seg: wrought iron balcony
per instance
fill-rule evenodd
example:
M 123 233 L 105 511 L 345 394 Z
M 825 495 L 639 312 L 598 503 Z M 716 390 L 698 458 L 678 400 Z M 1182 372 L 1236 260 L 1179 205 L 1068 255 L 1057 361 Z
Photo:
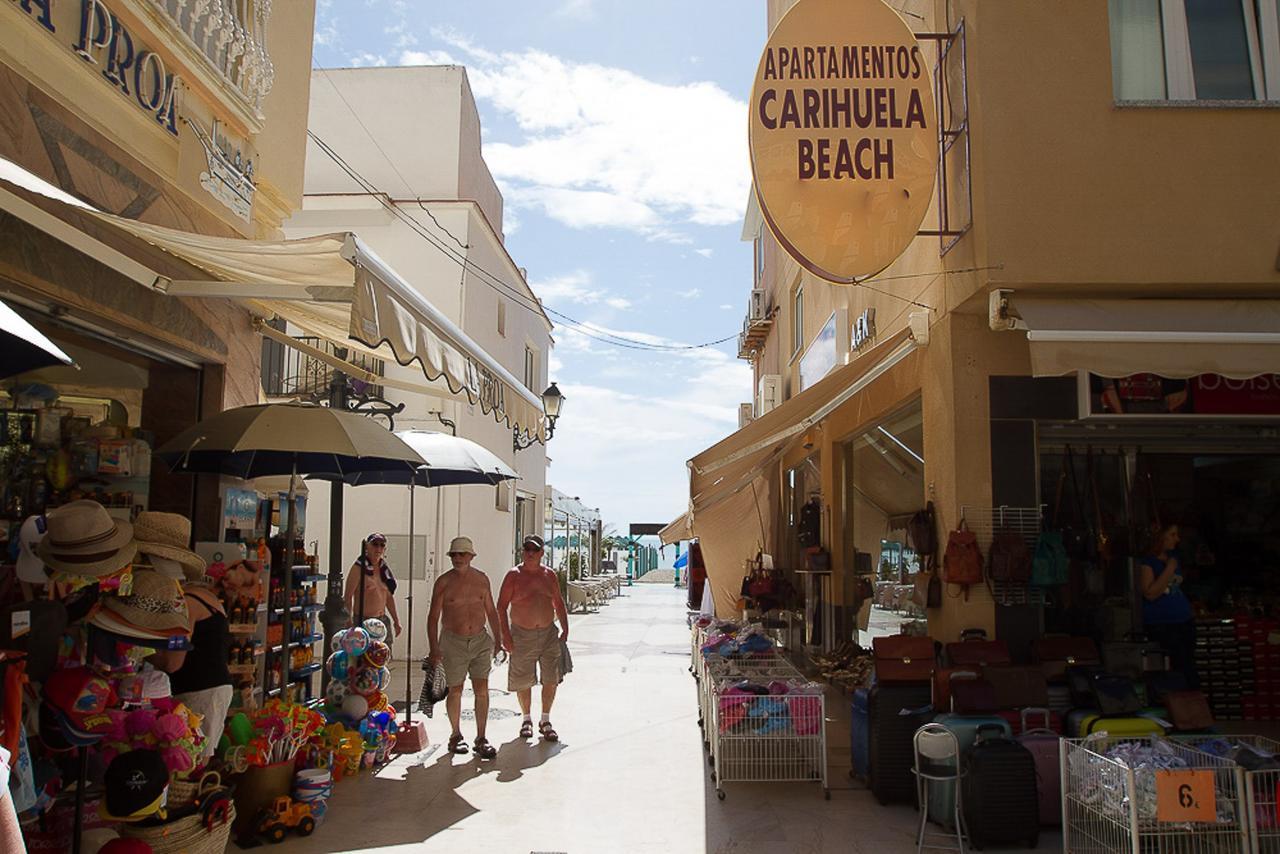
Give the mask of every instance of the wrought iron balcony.
M 306 398 L 325 394 L 333 378 L 334 368 L 322 361 L 276 341 L 264 337 L 261 373 L 263 389 L 268 398 Z M 385 363 L 381 360 L 359 352 L 349 351 L 343 354 L 337 353 L 335 345 L 330 340 L 308 336 L 296 336 L 299 342 L 333 355 L 378 376 L 385 376 Z M 369 397 L 380 397 L 384 394 L 382 385 L 362 384 L 354 392 Z
M 773 312 L 764 312 L 754 317 L 750 316 L 744 318 L 743 327 L 738 337 L 738 358 L 753 361 L 763 349 L 774 323 Z
M 274 67 L 266 47 L 266 31 L 272 0 L 150 0 L 151 5 L 160 12 L 229 86 L 242 97 L 253 112 L 260 115 L 262 103 L 274 83 Z

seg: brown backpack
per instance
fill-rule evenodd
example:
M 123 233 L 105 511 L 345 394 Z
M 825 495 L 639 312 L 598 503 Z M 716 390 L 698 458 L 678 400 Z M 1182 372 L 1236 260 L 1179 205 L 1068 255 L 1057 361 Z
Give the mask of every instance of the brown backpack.
M 938 549 L 935 512 L 932 502 L 928 502 L 925 509 L 915 512 L 907 523 L 908 542 L 912 549 L 920 556 L 922 569 L 929 569 L 935 565 L 937 549 Z
M 988 555 L 988 576 L 990 580 L 1023 584 L 1028 583 L 1031 577 L 1032 563 L 1032 555 L 1023 537 L 1015 532 L 1004 530 L 995 534 Z
M 960 585 L 967 601 L 970 586 L 983 583 L 983 561 L 976 535 L 968 529 L 967 523 L 962 519 L 959 528 L 950 532 L 943 558 L 943 579 L 945 583 Z

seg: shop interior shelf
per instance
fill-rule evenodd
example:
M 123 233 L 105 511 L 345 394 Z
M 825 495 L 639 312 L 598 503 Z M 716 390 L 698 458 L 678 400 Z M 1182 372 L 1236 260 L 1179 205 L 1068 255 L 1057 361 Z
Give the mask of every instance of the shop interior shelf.
M 245 623 L 239 624 L 233 623 L 229 625 L 229 632 L 232 634 L 254 634 L 257 630 L 257 623 Z
M 321 669 L 321 663 L 315 662 L 304 667 L 290 672 L 290 681 L 297 681 L 307 677 Z
M 306 605 L 295 605 L 290 610 L 297 613 L 308 613 L 322 610 L 324 606 L 320 602 Z M 284 612 L 284 608 L 276 608 L 271 610 L 271 614 L 274 616 L 282 615 Z
M 323 574 L 316 574 L 303 577 L 294 578 L 297 583 L 313 583 L 327 580 L 327 575 Z
M 318 633 L 293 642 L 289 643 L 290 648 L 309 646 L 323 639 L 323 635 Z M 283 644 L 278 644 L 271 647 L 271 652 L 278 652 L 283 648 Z

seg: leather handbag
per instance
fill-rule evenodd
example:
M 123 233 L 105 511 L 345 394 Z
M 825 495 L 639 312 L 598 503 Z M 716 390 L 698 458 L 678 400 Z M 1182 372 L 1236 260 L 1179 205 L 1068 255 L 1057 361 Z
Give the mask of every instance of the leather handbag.
M 1001 640 L 973 640 L 947 644 L 945 650 L 947 659 L 952 666 L 977 666 L 1010 664 L 1012 660 L 1006 643 Z
M 1032 578 L 1032 555 L 1022 535 L 1008 530 L 1001 530 L 994 535 L 988 554 L 988 580 L 1016 584 L 1027 584 Z
M 932 638 L 916 636 L 897 635 L 873 638 L 873 649 L 875 660 L 875 674 L 878 682 L 891 683 L 911 682 L 924 684 L 930 682 L 936 663 L 935 645 Z
M 922 570 L 916 574 L 914 581 L 914 589 L 912 593 L 912 601 L 921 608 L 937 608 L 942 606 L 942 592 L 941 583 L 935 572 Z
M 994 665 L 982 668 L 983 677 L 993 688 L 997 705 L 999 709 L 1015 709 L 1029 707 L 1045 708 L 1049 702 L 1048 686 L 1043 673 L 1040 667 L 1027 665 Z
M 943 579 L 946 584 L 954 584 L 961 587 L 967 601 L 970 586 L 983 583 L 983 561 L 976 535 L 969 529 L 966 521 L 962 518 L 958 528 L 950 532 L 943 560 Z
M 1201 691 L 1188 690 L 1171 692 L 1165 695 L 1165 706 L 1176 731 L 1206 730 L 1214 726 L 1214 720 L 1207 696 Z
M 908 541 L 914 551 L 921 556 L 924 568 L 930 569 L 935 565 L 938 546 L 936 516 L 932 502 L 928 502 L 925 508 L 913 514 L 907 524 L 907 531 Z

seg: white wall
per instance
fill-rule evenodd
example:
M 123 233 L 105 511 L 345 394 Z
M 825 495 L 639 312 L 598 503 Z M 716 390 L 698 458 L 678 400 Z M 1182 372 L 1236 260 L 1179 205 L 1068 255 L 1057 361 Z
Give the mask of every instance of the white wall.
M 315 73 L 311 109 L 312 129 L 363 177 L 395 200 L 390 202 L 446 244 L 504 283 L 508 294 L 474 271 L 463 275 L 461 267 L 344 174 L 313 144 L 308 148 L 304 208 L 285 224 L 286 235 L 291 238 L 350 230 L 519 380 L 523 378 L 526 343 L 539 352 L 535 396 L 545 387 L 552 343 L 550 325 L 501 241 L 502 201 L 480 153 L 479 119 L 463 70 L 457 67 L 399 69 L 355 69 Z M 407 407 L 396 419 L 396 429 L 449 430 L 428 412 L 437 411 L 457 424 L 457 434 L 485 446 L 518 471 L 506 508 L 496 507 L 496 488 L 484 485 L 418 489 L 415 500 L 415 534 L 427 536 L 427 578 L 410 585 L 407 566 L 392 566 L 402 583 L 397 596 L 400 619 L 407 629 L 407 596 L 414 593 L 414 655 L 425 653 L 425 620 L 434 573 L 448 569 L 447 544 L 454 535 L 471 536 L 477 550 L 476 565 L 489 574 L 495 593 L 504 574 L 514 564 L 515 494 L 524 492 L 535 497 L 533 531 L 542 531 L 547 462 L 546 447 L 539 444 L 515 454 L 510 430 L 469 403 L 453 399 L 445 390 L 435 396 L 387 390 L 386 397 Z M 407 487 L 370 486 L 345 489 L 343 574 L 357 555 L 362 537 L 375 530 L 393 537 L 409 533 L 409 500 Z M 329 486 L 316 482 L 309 497 L 307 540 L 321 539 L 322 563 L 327 564 Z M 424 384 L 419 368 L 387 363 L 386 374 Z M 505 335 L 498 334 L 498 300 L 506 303 Z M 470 248 L 463 251 L 441 228 Z M 354 107 L 368 130 L 352 119 Z M 397 657 L 406 655 L 406 644 L 399 643 Z

